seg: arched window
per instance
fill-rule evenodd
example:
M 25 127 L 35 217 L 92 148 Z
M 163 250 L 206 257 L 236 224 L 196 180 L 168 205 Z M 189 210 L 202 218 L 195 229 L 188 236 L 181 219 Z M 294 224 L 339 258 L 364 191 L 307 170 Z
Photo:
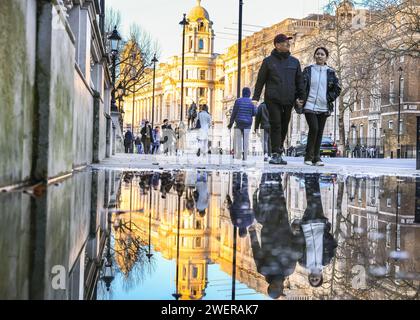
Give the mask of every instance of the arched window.
M 199 49 L 202 50 L 204 49 L 204 40 L 203 39 L 199 39 Z

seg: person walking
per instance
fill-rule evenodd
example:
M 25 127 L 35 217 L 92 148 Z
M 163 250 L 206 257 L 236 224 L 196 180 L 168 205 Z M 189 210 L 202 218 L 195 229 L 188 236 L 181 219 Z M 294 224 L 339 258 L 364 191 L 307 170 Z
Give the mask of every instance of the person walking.
M 146 154 L 150 154 L 151 149 L 151 145 L 154 141 L 153 140 L 152 128 L 148 121 L 146 121 L 144 126 L 141 131 L 142 139 L 141 137 L 144 148 L 144 153 Z
M 129 130 L 128 129 L 124 136 L 124 141 L 125 153 L 130 153 L 132 152 L 133 144 L 133 135 L 131 131 Z
M 309 127 L 309 131 L 304 162 L 306 165 L 325 166 L 321 160 L 320 155 L 320 150 L 325 124 L 327 119 L 332 113 L 334 109 L 333 103 L 339 96 L 341 92 L 341 88 L 337 77 L 334 70 L 326 64 L 329 54 L 328 50 L 323 47 L 319 47 L 315 50 L 314 57 L 316 63 L 305 68 L 303 72 L 304 83 L 304 87 L 306 95 L 306 100 L 304 103 L 303 112 Z
M 242 91 L 242 97 L 236 100 L 233 108 L 232 113 L 228 127 L 229 131 L 232 127 L 235 122 L 234 137 L 234 144 L 235 158 L 239 160 L 247 160 L 249 144 L 249 136 L 251 128 L 253 122 L 253 118 L 256 114 L 256 109 L 252 102 L 251 97 L 251 91 L 248 87 L 244 87 Z
M 212 120 L 211 116 L 208 111 L 208 106 L 204 104 L 201 108 L 201 110 L 198 114 L 198 119 L 200 128 L 199 128 L 197 137 L 199 145 L 198 152 L 197 150 L 197 155 L 199 158 L 201 154 L 206 155 L 207 155 L 208 151 L 208 138 L 210 126 L 212 122 Z
M 164 119 L 162 127 L 162 135 L 161 144 L 163 144 L 163 151 L 165 155 L 169 155 L 168 154 L 172 155 L 173 152 L 175 147 L 174 148 L 175 140 L 176 140 L 175 133 L 168 119 Z
M 135 144 L 137 153 L 140 154 L 142 153 L 142 144 L 140 136 L 137 136 L 135 140 Z
M 264 154 L 264 161 L 266 162 L 270 160 L 271 154 L 271 148 L 270 129 L 269 112 L 266 103 L 264 102 L 259 105 L 257 110 L 255 123 L 254 132 L 257 133 L 257 129 L 260 136 Z M 262 130 L 262 135 L 260 134 Z
M 290 37 L 283 34 L 278 34 L 274 39 L 274 45 L 275 47 L 270 56 L 264 59 L 259 71 L 253 98 L 255 106 L 260 99 L 262 91 L 265 85 L 265 95 L 264 100 L 267 105 L 269 111 L 271 131 L 270 131 L 272 151 L 272 157 L 269 164 L 287 165 L 287 163 L 282 157 L 284 150 L 284 142 L 287 135 L 292 109 L 295 104 L 300 107 L 303 105 L 304 94 L 303 85 L 303 79 L 300 62 L 290 54 Z
M 156 126 L 152 133 L 153 138 L 152 153 L 153 154 L 158 154 L 159 152 L 161 140 L 161 136 L 159 126 Z

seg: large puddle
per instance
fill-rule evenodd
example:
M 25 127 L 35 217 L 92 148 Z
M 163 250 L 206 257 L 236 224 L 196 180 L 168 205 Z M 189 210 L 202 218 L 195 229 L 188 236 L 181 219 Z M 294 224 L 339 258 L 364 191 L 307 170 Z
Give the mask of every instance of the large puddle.
M 221 171 L 149 171 L 125 172 L 100 170 L 79 172 L 67 179 L 44 188 L 0 194 L 0 299 L 142 299 L 155 300 L 236 299 L 420 299 L 420 178 L 342 176 L 333 174 L 269 173 L 258 171 L 225 172 Z

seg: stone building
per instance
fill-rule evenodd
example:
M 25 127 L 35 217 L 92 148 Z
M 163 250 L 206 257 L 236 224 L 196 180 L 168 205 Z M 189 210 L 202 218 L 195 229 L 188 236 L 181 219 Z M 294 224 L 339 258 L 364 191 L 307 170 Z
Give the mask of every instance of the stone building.
M 189 24 L 186 26 L 185 43 L 184 94 L 183 121 L 187 123 L 187 110 L 193 102 L 198 106 L 207 104 L 214 124 L 214 144 L 221 140 L 221 129 L 223 118 L 221 106 L 221 101 L 223 97 L 223 62 L 214 51 L 214 36 L 213 23 L 207 10 L 201 6 L 201 0 L 197 0 L 197 5 L 191 9 L 187 16 Z M 181 87 L 181 77 L 182 59 L 180 55 L 171 57 L 167 61 L 159 63 L 156 67 L 156 75 L 154 125 L 161 125 L 164 119 L 168 119 L 173 127 L 178 125 L 181 118 L 181 101 L 180 97 Z M 151 121 L 153 92 L 151 84 L 134 97 L 134 131 L 138 135 L 142 119 Z M 133 115 L 133 96 L 128 96 L 124 105 L 124 122 L 127 127 L 131 126 Z M 152 84 L 152 70 L 148 74 L 148 81 Z M 182 29 L 179 29 L 180 41 L 182 43 Z
M 119 125 L 112 124 L 110 106 L 110 80 L 103 38 L 104 1 L 63 1 L 7 0 L 0 3 L 0 59 L 7 62 L 0 69 L 0 73 L 3 79 L 8 79 L 0 84 L 0 91 L 4 100 L 4 116 L 0 121 L 0 146 L 1 150 L 0 187 L 7 187 L 47 180 L 72 173 L 75 168 L 79 168 L 101 160 L 118 150 L 115 139 Z

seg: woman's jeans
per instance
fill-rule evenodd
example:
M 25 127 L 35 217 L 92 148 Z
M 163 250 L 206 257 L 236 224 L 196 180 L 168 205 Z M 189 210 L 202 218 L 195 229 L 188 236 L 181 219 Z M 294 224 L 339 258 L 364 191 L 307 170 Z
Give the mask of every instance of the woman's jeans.
M 325 113 L 320 114 L 310 113 L 305 113 L 305 117 L 309 127 L 309 132 L 307 140 L 306 152 L 305 157 L 305 161 L 311 161 L 314 163 L 320 161 L 320 151 L 323 133 L 327 117 Z

